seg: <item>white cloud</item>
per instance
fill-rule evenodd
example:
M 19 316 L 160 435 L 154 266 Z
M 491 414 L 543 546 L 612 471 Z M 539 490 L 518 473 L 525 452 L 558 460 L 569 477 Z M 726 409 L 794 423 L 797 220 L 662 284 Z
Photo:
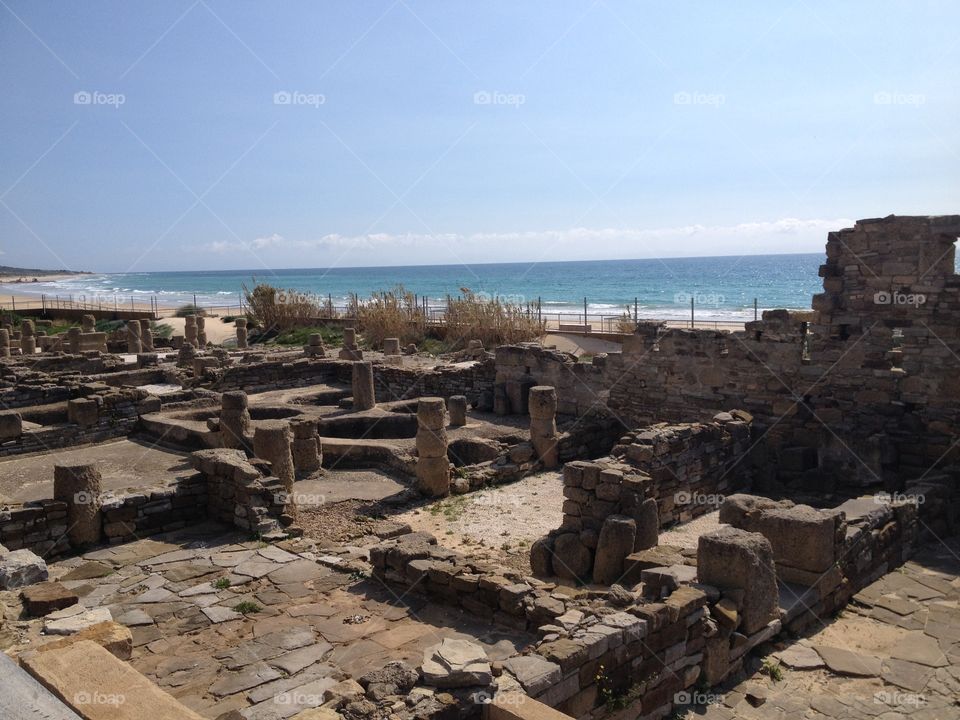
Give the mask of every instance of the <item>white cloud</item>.
M 302 261 L 314 256 L 328 258 L 331 252 L 348 261 L 350 257 L 390 263 L 400 260 L 409 264 L 449 262 L 453 259 L 475 262 L 530 260 L 596 259 L 751 254 L 812 251 L 821 248 L 829 231 L 852 226 L 854 221 L 846 218 L 828 219 L 783 218 L 778 220 L 749 222 L 732 225 L 692 225 L 658 228 L 577 228 L 472 234 L 376 233 L 352 236 L 333 233 L 309 239 L 286 238 L 277 233 L 242 242 L 216 241 L 200 246 L 201 250 L 212 253 L 247 251 L 259 255 L 265 251 L 286 256 L 293 250 Z

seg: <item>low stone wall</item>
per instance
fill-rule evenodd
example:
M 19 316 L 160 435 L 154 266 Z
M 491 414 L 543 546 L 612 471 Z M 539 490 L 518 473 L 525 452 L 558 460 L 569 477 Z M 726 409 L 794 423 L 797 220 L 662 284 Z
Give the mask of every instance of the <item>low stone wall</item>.
M 267 360 L 260 362 L 242 363 L 224 368 L 207 370 L 204 377 L 197 380 L 208 384 L 210 388 L 218 391 L 243 390 L 251 394 L 275 389 L 300 387 L 331 382 L 336 378 L 336 366 L 333 361 L 315 360 L 304 358 L 291 360 Z
M 205 505 L 208 489 L 205 479 L 199 475 L 182 479 L 170 487 L 126 494 L 107 500 L 101 507 L 103 519 L 103 535 L 112 544 L 131 541 L 147 535 L 175 530 L 200 521 L 206 516 Z
M 0 442 L 0 457 L 16 455 L 96 442 L 129 435 L 137 425 L 141 414 L 158 411 L 161 407 L 160 400 L 143 390 L 132 388 L 117 390 L 111 388 L 87 386 L 85 390 L 96 390 L 86 396 L 68 400 L 68 423 L 24 430 L 18 437 Z
M 470 403 L 483 410 L 493 409 L 494 363 L 490 358 L 467 366 L 439 366 L 434 369 L 408 368 L 375 362 L 373 366 L 376 402 L 390 402 L 421 397 L 439 397 L 448 398 L 455 395 L 465 395 Z M 337 378 L 344 383 L 350 383 L 352 367 L 350 362 L 337 361 Z

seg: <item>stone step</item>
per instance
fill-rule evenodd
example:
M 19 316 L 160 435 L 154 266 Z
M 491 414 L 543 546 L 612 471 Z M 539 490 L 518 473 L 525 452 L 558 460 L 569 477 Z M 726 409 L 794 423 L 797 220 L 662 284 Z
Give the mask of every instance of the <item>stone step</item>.
M 3 689 L 0 693 L 0 716 L 6 720 L 81 720 L 78 716 L 19 666 L 4 653 L 0 653 L 0 675 L 3 679 Z
M 22 665 L 30 674 L 87 720 L 139 720 L 146 718 L 153 720 L 201 720 L 201 716 L 184 706 L 126 663 L 118 659 L 98 644 L 87 639 L 60 650 L 25 653 L 21 658 Z

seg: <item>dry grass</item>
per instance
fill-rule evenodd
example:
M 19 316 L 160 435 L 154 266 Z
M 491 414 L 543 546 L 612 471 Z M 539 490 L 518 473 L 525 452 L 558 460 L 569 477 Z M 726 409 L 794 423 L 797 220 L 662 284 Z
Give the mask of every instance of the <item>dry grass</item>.
M 444 331 L 448 344 L 463 344 L 472 339 L 481 340 L 485 347 L 535 340 L 544 333 L 545 326 L 530 309 L 520 305 L 503 302 L 496 298 L 486 299 L 479 297 L 465 288 L 464 294 L 456 298 L 448 297 L 448 306 Z
M 314 295 L 293 290 L 279 289 L 264 283 L 259 283 L 251 290 L 244 285 L 244 293 L 249 313 L 259 326 L 267 330 L 283 331 L 299 325 L 321 316 L 322 312 L 326 305 L 326 301 Z
M 382 349 L 384 338 L 399 338 L 402 345 L 422 342 L 426 335 L 426 321 L 423 311 L 419 306 L 416 296 L 401 286 L 375 294 L 368 300 L 357 304 L 359 328 L 367 344 L 374 349 Z

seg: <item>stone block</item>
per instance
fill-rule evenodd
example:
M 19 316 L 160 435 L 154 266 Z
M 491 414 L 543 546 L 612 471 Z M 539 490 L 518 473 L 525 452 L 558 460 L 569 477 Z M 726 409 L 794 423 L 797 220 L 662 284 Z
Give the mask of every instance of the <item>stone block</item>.
M 633 552 L 636 535 L 636 522 L 630 517 L 619 515 L 611 515 L 604 520 L 598 540 L 594 564 L 593 579 L 595 583 L 609 585 L 621 580 L 624 570 L 624 560 Z

